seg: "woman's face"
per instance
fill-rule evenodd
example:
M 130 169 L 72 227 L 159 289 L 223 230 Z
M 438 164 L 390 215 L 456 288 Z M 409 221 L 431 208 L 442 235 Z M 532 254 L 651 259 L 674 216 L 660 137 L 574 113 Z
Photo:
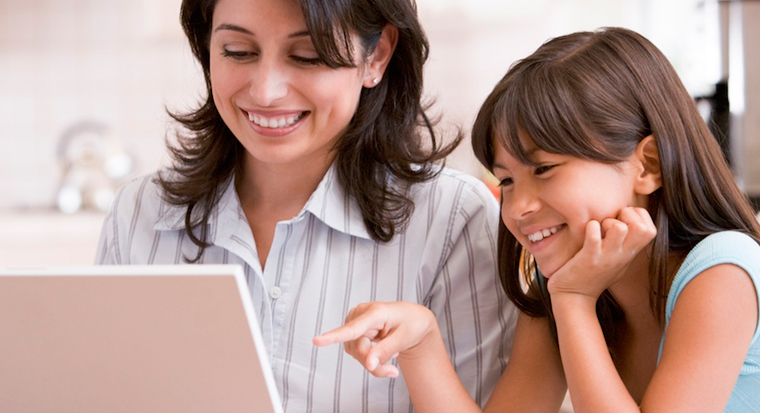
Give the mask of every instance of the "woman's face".
M 293 0 L 218 0 L 213 16 L 210 41 L 210 71 L 214 102 L 223 120 L 248 152 L 246 162 L 254 166 L 275 165 L 304 168 L 310 165 L 328 165 L 332 160 L 332 146 L 344 131 L 356 110 L 363 85 L 371 81 L 363 63 L 357 60 L 358 67 L 333 69 L 321 64 L 305 23 L 300 6 Z M 361 56 L 361 50 L 355 49 L 353 56 Z

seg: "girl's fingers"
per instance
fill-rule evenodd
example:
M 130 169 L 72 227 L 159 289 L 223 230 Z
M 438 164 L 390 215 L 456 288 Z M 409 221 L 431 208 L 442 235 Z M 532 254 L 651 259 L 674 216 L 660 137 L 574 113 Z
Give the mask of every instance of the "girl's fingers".
M 385 365 L 395 358 L 402 351 L 409 349 L 413 343 L 409 341 L 411 336 L 407 329 L 401 328 L 387 335 L 381 340 L 376 342 L 367 355 L 365 366 L 368 370 L 372 371 L 379 366 Z
M 594 251 L 600 248 L 603 234 L 601 224 L 597 221 L 593 220 L 586 223 L 586 230 L 585 234 L 584 247 Z
M 623 244 L 628 234 L 628 225 L 620 220 L 612 218 L 608 218 L 603 221 L 601 225 L 604 236 L 604 241 L 607 248 L 619 249 Z
M 655 228 L 655 225 L 651 216 L 648 211 L 644 208 L 634 208 L 635 212 L 641 217 L 642 221 L 646 222 L 649 227 Z
M 388 363 L 400 353 L 414 348 L 424 340 L 432 325 L 435 326 L 435 319 L 430 310 L 421 305 L 408 303 L 376 303 L 360 304 L 349 312 L 345 325 L 314 337 L 312 342 L 318 347 L 343 342 L 345 351 L 357 360 L 376 377 L 399 377 L 399 367 Z
M 346 324 L 342 326 L 317 336 L 313 338 L 313 343 L 317 346 L 324 346 L 341 342 L 347 342 L 363 336 L 374 338 L 382 327 L 383 322 L 378 317 L 374 316 L 370 313 L 365 313 L 358 316 L 352 317 Z
M 361 333 L 352 329 L 351 327 L 343 326 L 314 337 L 313 340 L 314 345 L 320 347 L 342 342 L 346 342 L 346 346 L 352 340 L 356 339 Z
M 400 373 L 398 368 L 392 364 L 382 365 L 378 366 L 375 370 L 371 371 L 371 374 L 376 377 L 387 377 L 394 378 L 398 377 Z
M 352 355 L 356 358 L 361 361 L 361 360 L 366 359 L 367 355 L 373 347 L 372 341 L 366 336 L 363 336 L 353 341 L 355 345 L 354 346 Z
M 629 230 L 629 236 L 625 244 L 630 248 L 635 249 L 641 248 L 648 244 L 656 235 L 656 228 L 647 210 L 643 208 L 628 207 L 622 210 L 619 216 L 620 221 L 627 225 Z

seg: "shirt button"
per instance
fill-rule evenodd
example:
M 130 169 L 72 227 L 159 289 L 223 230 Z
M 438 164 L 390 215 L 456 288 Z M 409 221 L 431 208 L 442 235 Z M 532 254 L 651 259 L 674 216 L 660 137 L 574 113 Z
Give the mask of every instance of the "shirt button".
M 277 299 L 281 297 L 282 295 L 282 290 L 280 287 L 274 286 L 276 287 L 271 288 L 270 293 L 270 297 L 273 299 Z

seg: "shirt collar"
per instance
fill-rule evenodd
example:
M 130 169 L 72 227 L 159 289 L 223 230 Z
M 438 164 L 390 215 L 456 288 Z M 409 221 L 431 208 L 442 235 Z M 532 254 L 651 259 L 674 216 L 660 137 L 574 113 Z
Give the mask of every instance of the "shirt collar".
M 362 215 L 355 201 L 349 197 L 338 180 L 335 163 L 333 163 L 301 211 L 294 219 L 300 218 L 309 213 L 335 230 L 354 236 L 367 239 L 371 239 L 364 223 Z M 216 238 L 218 229 L 228 227 L 223 223 L 240 222 L 247 222 L 234 186 L 234 175 L 228 182 L 214 212 L 210 216 L 209 221 L 211 225 L 210 238 L 211 243 Z M 171 205 L 164 203 L 164 211 L 153 226 L 153 230 L 184 230 L 186 207 Z M 193 213 L 194 218 L 198 218 L 201 212 L 196 209 Z
M 226 185 L 214 211 L 209 218 L 209 223 L 215 224 L 219 221 L 220 215 L 225 215 L 234 214 L 236 217 L 241 215 L 244 216 L 235 189 L 233 174 Z M 180 230 L 185 228 L 185 218 L 187 207 L 183 205 L 181 206 L 173 205 L 163 201 L 161 211 L 157 220 L 153 227 L 154 230 Z M 193 222 L 197 222 L 201 216 L 201 211 L 198 207 L 193 210 Z
M 371 239 L 364 223 L 362 214 L 357 204 L 345 191 L 338 178 L 336 163 L 334 162 L 325 175 L 315 191 L 307 202 L 301 215 L 307 211 L 335 230 L 354 236 L 367 239 Z

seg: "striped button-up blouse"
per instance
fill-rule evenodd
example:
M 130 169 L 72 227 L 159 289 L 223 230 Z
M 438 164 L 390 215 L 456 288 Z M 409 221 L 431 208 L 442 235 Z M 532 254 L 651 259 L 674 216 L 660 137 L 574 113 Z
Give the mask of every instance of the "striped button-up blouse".
M 424 304 L 436 314 L 450 358 L 463 384 L 478 403 L 484 404 L 508 360 L 517 312 L 500 288 L 495 263 L 498 204 L 483 183 L 473 177 L 445 168 L 437 178 L 411 188 L 416 207 L 406 230 L 386 244 L 371 240 L 357 207 L 346 197 L 331 167 L 298 216 L 277 224 L 266 267 L 262 270 L 251 231 L 232 183 L 226 188 L 208 224 L 210 246 L 201 258 L 200 264 L 237 263 L 244 268 L 285 410 L 291 413 L 333 412 L 411 412 L 413 408 L 403 379 L 373 378 L 338 345 L 318 349 L 312 343 L 313 336 L 341 325 L 349 309 L 366 301 L 406 301 Z M 184 209 L 165 204 L 152 174 L 127 183 L 120 191 L 104 223 L 96 259 L 98 264 L 179 264 L 196 256 L 197 248 L 184 233 Z

